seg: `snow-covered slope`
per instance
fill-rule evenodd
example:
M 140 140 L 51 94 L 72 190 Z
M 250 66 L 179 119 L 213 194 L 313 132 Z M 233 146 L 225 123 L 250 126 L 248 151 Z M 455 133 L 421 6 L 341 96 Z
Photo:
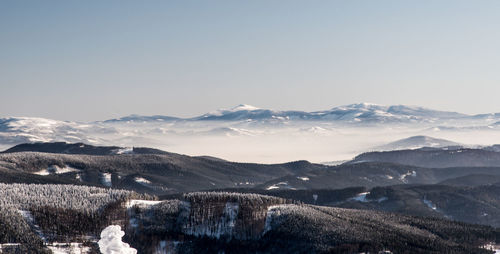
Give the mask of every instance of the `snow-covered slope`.
M 378 123 L 397 122 L 401 123 L 410 122 L 432 122 L 441 120 L 452 119 L 472 118 L 479 119 L 500 119 L 500 115 L 490 114 L 471 116 L 454 112 L 439 111 L 421 107 L 400 105 L 385 106 L 368 103 L 359 103 L 335 107 L 329 110 L 311 112 L 299 111 L 281 111 L 269 109 L 264 109 L 249 105 L 242 104 L 229 109 L 221 109 L 196 117 L 183 119 L 174 117 L 164 116 L 147 116 L 133 115 L 117 119 L 109 120 L 105 122 L 130 122 L 161 121 L 188 120 L 193 121 L 207 120 L 218 121 L 259 120 L 280 120 L 284 121 L 295 120 L 334 121 L 350 122 L 355 123 L 363 122 Z
M 366 103 L 361 103 L 335 107 L 329 110 L 311 112 L 297 111 L 279 111 L 259 108 L 249 105 L 242 104 L 230 109 L 221 109 L 189 120 L 242 120 L 246 119 L 255 120 L 305 120 L 328 121 L 337 121 L 357 123 L 362 122 L 377 123 L 398 122 L 396 123 L 426 122 L 430 123 L 441 120 L 469 118 L 468 115 L 453 112 L 439 111 L 420 107 L 400 105 L 388 106 Z M 483 115 L 475 117 L 481 119 L 495 117 L 495 115 Z
M 75 142 L 94 143 L 98 141 L 91 136 L 90 133 L 101 133 L 113 131 L 111 129 L 107 129 L 103 126 L 98 126 L 91 123 L 79 123 L 67 121 L 61 121 L 43 118 L 27 117 L 9 117 L 7 118 L 0 118 L 0 144 L 15 144 L 33 142 L 48 142 L 58 140 L 70 142 Z
M 440 111 L 420 107 L 400 105 L 385 106 L 367 103 L 360 103 L 358 104 L 353 104 L 344 106 L 336 107 L 328 111 L 319 112 L 322 114 L 322 119 L 341 120 L 359 122 L 373 122 L 377 123 L 398 122 L 408 123 L 415 122 L 427 122 L 431 123 L 438 120 L 457 119 L 465 118 L 469 116 L 460 113 Z

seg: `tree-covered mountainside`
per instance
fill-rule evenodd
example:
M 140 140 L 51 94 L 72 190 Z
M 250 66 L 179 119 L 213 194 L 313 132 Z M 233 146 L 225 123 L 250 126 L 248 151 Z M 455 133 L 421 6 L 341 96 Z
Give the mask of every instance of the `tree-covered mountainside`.
M 242 193 L 254 193 L 279 197 L 304 203 L 314 205 L 394 212 L 410 215 L 436 217 L 471 223 L 500 227 L 500 184 L 493 185 L 483 185 L 471 187 L 465 186 L 425 185 L 400 185 L 370 188 L 360 187 L 353 187 L 342 189 L 329 189 L 285 190 L 275 189 L 271 190 L 255 189 L 240 189 L 234 188 L 214 191 L 226 191 Z M 180 199 L 183 194 L 163 195 L 161 199 Z
M 414 185 L 410 186 L 398 185 L 400 186 L 377 187 L 372 189 L 361 199 L 351 199 L 346 202 L 336 204 L 336 206 L 360 209 L 368 209 L 395 212 L 413 215 L 438 217 L 471 223 L 475 223 L 500 227 L 500 185 L 487 185 L 471 187 L 438 185 Z
M 251 187 L 272 179 L 288 175 L 292 175 L 317 169 L 325 168 L 325 166 L 302 161 L 279 164 L 258 164 L 230 162 L 207 157 L 194 157 L 176 154 L 130 154 L 106 155 L 58 154 L 33 152 L 0 153 L 0 179 L 19 179 L 16 181 L 25 183 L 38 182 L 41 175 L 54 182 L 91 185 L 131 189 L 138 191 L 159 194 L 204 190 L 216 188 L 243 187 Z M 22 174 L 20 178 L 10 176 L 13 174 Z M 33 174 L 32 180 L 26 174 Z
M 289 200 L 253 194 L 244 194 L 212 192 L 188 193 L 179 199 L 165 201 L 154 205 L 133 207 L 131 215 L 134 222 L 129 235 L 141 235 L 140 239 L 129 238 L 133 246 L 141 249 L 146 248 L 148 253 L 152 253 L 164 246 L 176 242 L 174 249 L 180 253 L 261 253 L 350 253 L 369 252 L 376 253 L 383 250 L 389 250 L 395 253 L 489 253 L 480 247 L 490 242 L 495 242 L 500 235 L 498 230 L 490 227 L 462 223 L 436 218 L 426 218 L 363 210 L 358 210 L 307 205 Z
M 28 152 L 58 153 L 59 154 L 75 154 L 98 155 L 111 155 L 128 153 L 131 154 L 168 154 L 168 152 L 156 149 L 151 148 L 137 147 L 130 148 L 114 146 L 95 146 L 82 143 L 51 142 L 49 143 L 40 142 L 38 143 L 25 143 L 14 146 L 0 153 Z
M 360 162 L 356 163 L 347 163 L 336 166 L 331 166 L 325 169 L 318 169 L 309 171 L 302 174 L 289 175 L 271 180 L 256 187 L 264 189 L 338 189 L 359 186 L 363 186 L 369 188 L 380 186 L 385 186 L 407 184 L 436 184 L 451 179 L 462 177 L 467 177 L 471 175 L 482 174 L 496 176 L 500 176 L 500 167 L 461 167 L 439 168 L 428 168 L 384 162 Z M 489 179 L 494 181 L 494 178 Z
M 387 162 L 422 167 L 435 168 L 458 167 L 500 167 L 500 153 L 490 148 L 482 149 L 458 148 L 443 149 L 437 148 L 426 148 L 410 150 L 402 150 L 378 152 L 370 152 L 361 154 L 357 156 L 349 163 L 366 162 Z
M 130 189 L 139 192 L 160 195 L 194 191 L 233 188 L 292 189 L 340 189 L 360 186 L 369 188 L 402 184 L 435 184 L 451 179 L 480 174 L 500 177 L 500 167 L 473 167 L 427 168 L 383 162 L 370 162 L 348 163 L 336 166 L 328 166 L 301 161 L 279 164 L 266 164 L 236 163 L 209 157 L 194 157 L 171 153 L 159 154 L 155 153 L 103 155 L 66 154 L 31 152 L 0 153 L 0 182 L 13 183 L 51 183 L 84 185 Z
M 80 242 L 90 250 L 97 251 L 96 241 L 101 230 L 116 223 L 126 230 L 125 241 L 142 253 L 155 253 L 167 247 L 175 253 L 278 253 L 351 253 L 389 250 L 395 253 L 490 253 L 481 246 L 499 241 L 500 232 L 492 227 L 461 223 L 439 218 L 428 218 L 365 210 L 357 210 L 309 205 L 298 201 L 265 195 L 222 192 L 201 192 L 184 194 L 177 199 L 158 201 L 144 200 L 152 198 L 126 191 L 79 186 L 50 185 L 2 184 L 1 189 L 0 222 L 5 226 L 0 229 L 0 247 L 6 244 L 19 253 L 49 253 L 48 247 L 55 242 Z
M 134 198 L 152 198 L 152 197 L 125 190 L 108 189 L 93 187 L 69 185 L 45 184 L 0 184 L 0 233 L 0 244 L 19 244 L 15 249 L 21 253 L 41 253 L 47 251 L 45 245 L 54 242 L 87 242 L 91 245 L 90 241 L 97 238 L 101 230 L 109 224 L 118 219 L 124 221 L 126 218 L 126 214 L 121 207 L 125 201 Z

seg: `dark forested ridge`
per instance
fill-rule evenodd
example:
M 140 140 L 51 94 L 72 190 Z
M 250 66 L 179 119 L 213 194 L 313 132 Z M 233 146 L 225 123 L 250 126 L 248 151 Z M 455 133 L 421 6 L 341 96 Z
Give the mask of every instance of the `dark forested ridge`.
M 448 180 L 461 178 L 479 174 L 500 177 L 500 167 L 473 167 L 427 168 L 383 162 L 368 162 L 348 163 L 336 166 L 328 166 L 301 161 L 279 164 L 259 164 L 231 162 L 209 157 L 195 157 L 171 153 L 157 154 L 153 153 L 101 155 L 43 153 L 37 152 L 17 152 L 0 154 L 0 182 L 76 184 L 130 189 L 141 192 L 159 195 L 193 191 L 234 188 L 285 189 L 339 189 L 362 186 L 367 188 L 405 184 L 435 184 Z M 488 179 L 488 183 L 493 183 L 493 177 Z M 466 185 L 469 181 L 460 181 Z
M 132 189 L 141 192 L 146 192 L 154 194 L 160 194 L 234 187 L 250 187 L 261 184 L 270 179 L 310 171 L 314 169 L 322 169 L 326 166 L 302 161 L 279 164 L 265 164 L 237 163 L 203 157 L 194 157 L 170 153 L 166 154 L 134 154 L 102 155 L 62 154 L 32 152 L 0 153 L 0 179 L 12 179 L 11 174 L 23 174 L 24 183 L 38 182 L 41 175 L 51 181 L 69 182 L 76 184 L 96 185 L 100 186 Z M 35 176 L 30 180 L 27 174 Z
M 413 166 L 434 168 L 457 167 L 500 167 L 500 152 L 497 150 L 493 150 L 489 147 L 484 149 L 476 149 L 456 147 L 456 148 L 445 149 L 439 148 L 425 148 L 409 150 L 402 150 L 364 153 L 356 156 L 354 160 L 348 163 L 365 162 L 387 162 Z
M 51 142 L 53 143 L 26 143 L 17 145 L 0 153 L 28 152 L 58 153 L 59 154 L 75 154 L 98 155 L 110 155 L 126 153 L 141 154 L 168 154 L 167 152 L 156 149 L 151 148 L 135 147 L 130 149 L 122 147 L 114 146 L 95 146 L 82 143 Z

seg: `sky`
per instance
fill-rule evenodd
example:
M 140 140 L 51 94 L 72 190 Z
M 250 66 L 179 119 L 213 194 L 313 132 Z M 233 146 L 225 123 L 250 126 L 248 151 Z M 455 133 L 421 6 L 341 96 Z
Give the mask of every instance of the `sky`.
M 344 104 L 368 102 L 386 105 L 397 104 L 416 105 L 471 114 L 477 113 L 500 112 L 500 14 L 500 1 L 431 1 L 381 0 L 309 1 L 239 0 L 219 1 L 138 1 L 116 0 L 75 1 L 71 0 L 51 1 L 1 0 L 0 5 L 0 117 L 17 116 L 33 116 L 64 120 L 87 121 L 108 119 L 132 114 L 188 117 L 199 115 L 220 108 L 229 108 L 242 103 L 279 110 L 323 110 Z

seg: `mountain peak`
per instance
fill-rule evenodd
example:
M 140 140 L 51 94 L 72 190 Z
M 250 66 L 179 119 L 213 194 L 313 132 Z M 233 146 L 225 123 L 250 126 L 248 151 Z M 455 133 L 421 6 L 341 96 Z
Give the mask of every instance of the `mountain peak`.
M 362 108 L 378 107 L 382 106 L 381 105 L 373 103 L 365 102 L 360 102 L 362 103 L 357 103 L 348 105 L 348 106 Z
M 248 111 L 259 110 L 260 108 L 250 105 L 246 104 L 241 104 L 239 105 L 238 105 L 230 109 L 230 111 Z

